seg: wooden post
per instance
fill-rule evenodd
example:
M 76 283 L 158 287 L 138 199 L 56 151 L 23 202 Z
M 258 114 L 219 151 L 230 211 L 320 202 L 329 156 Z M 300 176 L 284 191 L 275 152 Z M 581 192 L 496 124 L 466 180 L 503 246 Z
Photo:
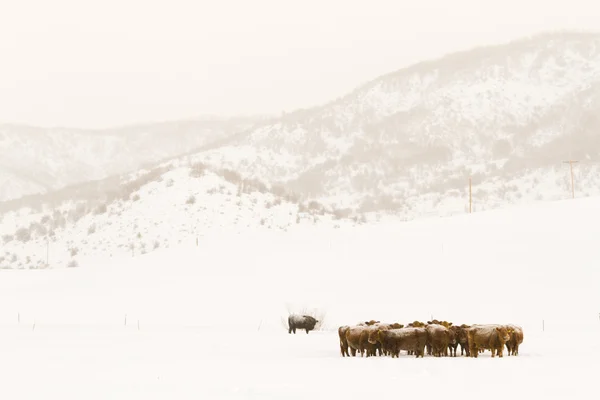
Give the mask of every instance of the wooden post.
M 545 330 L 545 322 L 546 321 L 542 320 L 542 326 L 544 332 Z
M 47 252 L 46 257 L 47 255 L 46 260 L 46 267 L 50 266 L 49 265 L 49 239 L 47 239 Z
M 18 313 L 18 322 L 20 325 L 20 313 Z
M 127 315 L 125 315 L 124 324 L 125 327 L 127 324 Z
M 568 163 L 570 166 L 571 186 L 572 192 L 572 197 L 574 200 L 574 179 L 573 168 L 573 164 L 579 162 L 576 160 L 569 160 L 567 161 L 563 161 L 563 163 Z
M 472 213 L 472 177 L 469 177 L 469 213 Z

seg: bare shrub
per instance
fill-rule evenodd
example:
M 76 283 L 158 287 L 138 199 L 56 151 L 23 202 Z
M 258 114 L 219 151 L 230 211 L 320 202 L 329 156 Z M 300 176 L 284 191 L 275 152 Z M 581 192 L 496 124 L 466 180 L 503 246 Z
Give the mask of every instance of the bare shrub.
M 17 240 L 25 243 L 31 240 L 31 234 L 29 229 L 25 228 L 19 228 L 15 233 L 15 237 Z
M 349 218 L 352 213 L 352 210 L 350 209 L 337 209 L 333 210 L 334 219 L 342 219 Z
M 157 250 L 155 249 L 158 249 L 160 247 L 160 243 L 157 239 L 155 242 L 154 240 L 153 249 Z
M 137 193 L 135 194 L 131 197 L 131 200 L 135 202 L 135 201 L 139 201 L 140 199 L 139 193 L 138 195 Z
M 72 257 L 76 256 L 79 252 L 79 249 L 76 247 L 71 247 L 69 250 L 69 252 L 71 256 Z
M 191 205 L 196 203 L 196 199 L 195 196 L 191 195 L 191 197 L 190 195 L 186 201 L 186 205 L 187 204 Z
M 29 229 L 31 233 L 36 232 L 34 233 L 40 236 L 45 236 L 48 232 L 47 228 L 43 225 L 40 223 L 32 223 Z
M 80 203 L 74 208 L 76 209 L 71 209 L 68 214 L 68 219 L 74 223 L 78 222 L 78 221 L 86 215 L 88 211 L 87 208 L 86 204 Z
M 207 170 L 207 166 L 204 164 L 200 162 L 193 164 L 190 168 L 190 176 L 197 178 L 204 176 Z
M 223 169 L 220 171 L 220 175 L 227 181 L 231 183 L 236 184 L 241 183 L 242 179 L 241 175 L 235 171 L 228 169 Z
M 69 261 L 67 265 L 68 268 L 75 268 L 79 267 L 77 260 L 73 259 Z
M 88 235 L 90 235 L 96 232 L 96 226 L 95 224 L 91 224 L 88 228 Z
M 15 236 L 6 234 L 7 235 L 3 235 L 2 239 L 3 239 L 4 244 L 8 244 L 10 242 L 14 240 L 14 237 Z
M 94 214 L 96 215 L 100 215 L 106 213 L 107 211 L 107 206 L 104 202 L 103 204 L 101 204 L 94 210 Z

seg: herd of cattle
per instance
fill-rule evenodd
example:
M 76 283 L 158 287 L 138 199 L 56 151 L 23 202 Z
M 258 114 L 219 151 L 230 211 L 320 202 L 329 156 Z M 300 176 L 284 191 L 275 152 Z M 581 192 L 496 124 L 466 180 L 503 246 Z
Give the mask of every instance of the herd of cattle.
M 458 345 L 461 347 L 461 356 L 476 357 L 486 350 L 490 350 L 492 357 L 498 356 L 503 357 L 504 346 L 506 346 L 508 355 L 518 356 L 520 344 L 524 341 L 523 329 L 519 326 L 511 324 L 505 325 L 495 324 L 455 325 L 451 322 L 434 320 L 425 322 L 414 321 L 405 326 L 397 323 L 387 324 L 372 320 L 352 326 L 340 326 L 338 330 L 341 356 L 354 356 L 358 353 L 366 357 L 388 355 L 392 357 L 399 357 L 401 349 L 412 355 L 424 357 L 425 353 L 434 357 L 449 356 L 456 357 Z M 313 329 L 318 321 L 314 317 L 291 315 L 288 319 L 289 333 L 296 332 L 296 329 L 305 329 L 307 334 Z

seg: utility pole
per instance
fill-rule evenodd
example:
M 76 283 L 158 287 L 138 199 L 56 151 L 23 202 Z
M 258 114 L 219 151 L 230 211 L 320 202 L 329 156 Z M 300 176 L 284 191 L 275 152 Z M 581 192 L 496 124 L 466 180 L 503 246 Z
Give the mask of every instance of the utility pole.
M 469 177 L 469 213 L 472 213 L 472 177 Z
M 576 160 L 570 160 L 566 161 L 563 161 L 563 163 L 568 163 L 570 166 L 571 183 L 572 195 L 573 200 L 574 198 L 574 179 L 573 168 L 573 164 L 579 162 Z

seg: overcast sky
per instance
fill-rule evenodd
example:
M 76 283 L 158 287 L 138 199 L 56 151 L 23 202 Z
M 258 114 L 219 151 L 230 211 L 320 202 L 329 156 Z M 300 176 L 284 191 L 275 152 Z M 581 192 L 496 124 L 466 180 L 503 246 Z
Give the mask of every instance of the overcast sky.
M 565 29 L 599 30 L 600 12 L 597 0 L 410 0 L 305 0 L 299 1 L 277 0 L 0 0 L 0 122 L 92 128 L 193 117 L 208 114 L 232 115 L 236 114 L 277 113 L 324 103 L 371 79 L 421 60 L 484 44 L 494 44 L 546 30 Z

